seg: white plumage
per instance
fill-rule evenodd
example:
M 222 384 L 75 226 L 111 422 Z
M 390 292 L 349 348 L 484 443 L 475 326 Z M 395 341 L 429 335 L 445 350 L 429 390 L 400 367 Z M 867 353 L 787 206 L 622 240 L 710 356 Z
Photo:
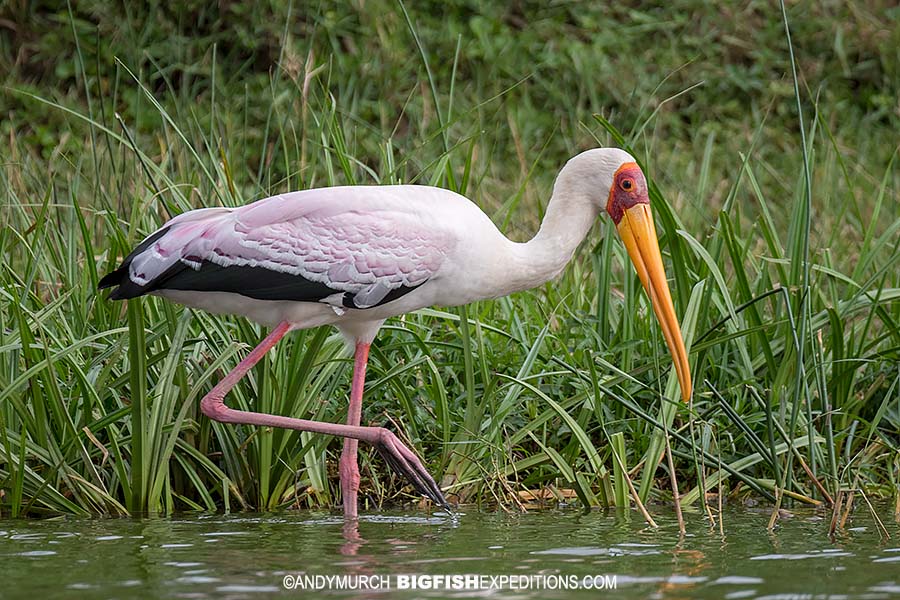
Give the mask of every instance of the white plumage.
M 473 202 L 451 191 L 427 186 L 361 186 L 322 188 L 277 195 L 236 209 L 214 208 L 194 210 L 174 218 L 136 247 L 119 268 L 102 279 L 99 287 L 117 287 L 109 297 L 120 300 L 150 293 L 211 312 L 239 314 L 276 329 L 202 401 L 203 413 L 219 421 L 283 427 L 347 437 L 340 466 L 347 515 L 356 515 L 356 440 L 374 443 L 392 466 L 435 502 L 445 503 L 442 493 L 419 460 L 387 430 L 360 426 L 360 409 L 369 344 L 387 318 L 432 305 L 460 305 L 533 287 L 560 273 L 600 213 L 607 211 L 615 222 L 659 319 L 676 364 L 685 400 L 691 395 L 689 368 L 656 240 L 646 181 L 634 159 L 621 149 L 607 148 L 586 151 L 571 159 L 559 173 L 540 231 L 527 243 L 509 241 Z M 324 424 L 277 415 L 236 411 L 223 404 L 224 396 L 244 373 L 288 331 L 333 323 L 357 348 L 347 425 Z
M 472 201 L 449 190 L 425 186 L 400 185 L 396 186 L 348 186 L 313 189 L 277 195 L 236 209 L 216 208 L 194 210 L 173 218 L 147 239 L 166 232 L 127 262 L 127 275 L 131 283 L 179 303 L 217 313 L 241 314 L 268 326 L 287 320 L 300 329 L 332 323 L 350 336 L 365 330 L 364 338 L 371 339 L 386 318 L 436 304 L 451 306 L 504 295 L 532 286 L 555 275 L 564 267 L 603 205 L 585 194 L 552 202 L 542 231 L 529 244 L 510 242 Z M 220 276 L 229 277 L 228 267 L 243 266 L 297 276 L 299 280 L 326 285 L 331 291 L 312 302 L 261 298 L 229 291 L 174 289 L 159 279 L 177 263 L 197 271 L 204 260 L 224 268 Z M 599 173 L 579 169 L 579 159 L 573 159 L 560 175 L 557 187 L 576 187 L 576 178 L 584 177 L 580 183 L 601 185 Z M 410 291 L 385 304 L 388 294 L 403 287 Z M 345 293 L 353 295 L 352 307 L 344 303 Z

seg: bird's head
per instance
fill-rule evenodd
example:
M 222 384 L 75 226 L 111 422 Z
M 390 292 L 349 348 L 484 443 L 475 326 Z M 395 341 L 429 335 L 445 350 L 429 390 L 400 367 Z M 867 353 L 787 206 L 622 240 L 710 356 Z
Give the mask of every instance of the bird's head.
M 582 153 L 569 162 L 577 162 L 574 166 L 584 174 L 592 187 L 593 202 L 606 203 L 603 207 L 616 226 L 658 319 L 674 363 L 684 400 L 689 401 L 692 391 L 692 385 L 688 359 L 667 281 L 650 206 L 648 186 L 645 176 L 635 160 L 629 153 L 617 148 L 599 148 Z
M 640 167 L 633 160 L 621 164 L 613 174 L 606 202 L 606 212 L 616 225 L 620 225 L 627 210 L 639 205 L 645 205 L 649 207 L 650 202 L 646 180 Z

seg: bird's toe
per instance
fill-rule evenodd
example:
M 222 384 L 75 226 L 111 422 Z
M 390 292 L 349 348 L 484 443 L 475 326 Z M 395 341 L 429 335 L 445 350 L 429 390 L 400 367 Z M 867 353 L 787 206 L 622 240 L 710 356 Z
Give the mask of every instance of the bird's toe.
M 421 494 L 425 496 L 441 507 L 449 509 L 449 506 L 440 488 L 424 466 L 419 458 L 392 433 L 385 429 L 380 439 L 380 443 L 375 446 L 391 469 L 403 477 Z

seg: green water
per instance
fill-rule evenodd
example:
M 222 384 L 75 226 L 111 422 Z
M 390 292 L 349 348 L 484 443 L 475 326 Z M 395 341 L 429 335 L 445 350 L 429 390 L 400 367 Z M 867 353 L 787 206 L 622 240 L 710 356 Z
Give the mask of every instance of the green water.
M 656 508 L 660 529 L 649 529 L 636 513 L 554 511 L 512 515 L 467 511 L 452 518 L 444 513 L 381 513 L 365 515 L 359 524 L 358 539 L 335 514 L 307 512 L 255 515 L 192 515 L 175 518 L 10 520 L 0 522 L 0 598 L 82 597 L 97 598 L 258 598 L 273 595 L 301 597 L 330 595 L 357 598 L 489 597 L 494 598 L 768 598 L 773 600 L 872 599 L 900 597 L 900 527 L 889 510 L 879 511 L 892 538 L 882 540 L 865 510 L 859 509 L 845 531 L 833 541 L 828 538 L 828 519 L 824 513 L 797 511 L 782 521 L 773 535 L 767 532 L 768 511 L 742 508 L 725 511 L 725 537 L 708 528 L 700 512 L 687 514 L 688 535 L 680 541 L 673 515 Z M 406 579 L 406 585 L 444 585 L 440 590 L 397 590 L 404 576 L 459 575 L 443 583 L 433 578 Z M 370 589 L 324 589 L 311 594 L 304 586 L 326 587 L 328 576 L 347 575 L 343 585 L 368 585 Z M 572 592 L 571 585 L 585 586 L 585 578 L 600 590 Z M 504 589 L 492 589 L 502 581 L 489 578 L 506 576 Z M 478 589 L 453 589 L 472 584 Z

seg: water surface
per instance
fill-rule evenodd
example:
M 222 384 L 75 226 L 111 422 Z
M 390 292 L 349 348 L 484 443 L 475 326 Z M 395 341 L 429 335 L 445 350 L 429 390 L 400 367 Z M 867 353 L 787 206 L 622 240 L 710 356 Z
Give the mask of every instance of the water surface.
M 511 515 L 470 510 L 457 515 L 407 511 L 363 515 L 357 533 L 345 530 L 340 516 L 321 512 L 288 512 L 276 514 L 204 514 L 169 518 L 12 520 L 0 521 L 0 598 L 76 597 L 107 598 L 238 598 L 330 596 L 358 598 L 691 598 L 764 598 L 775 600 L 900 598 L 900 527 L 889 510 L 879 511 L 892 539 L 882 539 L 869 516 L 860 508 L 844 533 L 830 541 L 827 514 L 800 510 L 781 520 L 774 534 L 767 533 L 768 510 L 727 509 L 724 538 L 697 513 L 687 514 L 688 535 L 680 540 L 674 515 L 658 507 L 653 513 L 661 528 L 649 529 L 637 513 L 556 511 Z M 438 590 L 397 590 L 403 576 L 459 576 L 445 580 L 407 577 L 403 584 L 440 585 Z M 325 576 L 347 576 L 342 584 L 358 587 L 366 580 L 368 589 L 335 589 L 341 582 L 326 583 Z M 327 588 L 310 595 L 309 585 Z M 503 589 L 495 589 L 505 575 Z

